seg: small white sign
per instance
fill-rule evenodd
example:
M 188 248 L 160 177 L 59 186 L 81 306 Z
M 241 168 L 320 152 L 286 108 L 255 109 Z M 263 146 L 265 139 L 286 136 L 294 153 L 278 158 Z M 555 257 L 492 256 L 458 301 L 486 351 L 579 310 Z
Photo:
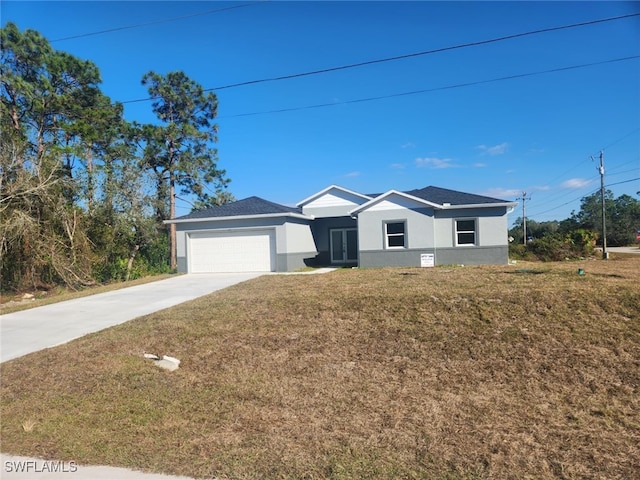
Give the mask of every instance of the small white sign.
M 421 267 L 434 267 L 435 263 L 435 255 L 433 254 L 421 254 Z

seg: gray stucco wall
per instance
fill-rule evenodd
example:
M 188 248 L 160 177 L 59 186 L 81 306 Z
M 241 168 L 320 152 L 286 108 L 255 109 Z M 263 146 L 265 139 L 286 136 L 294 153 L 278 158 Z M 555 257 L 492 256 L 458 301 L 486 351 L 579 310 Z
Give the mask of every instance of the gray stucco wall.
M 505 207 L 455 210 L 409 209 L 366 210 L 358 215 L 359 240 L 359 266 L 364 267 L 402 266 L 420 266 L 420 256 L 424 253 L 435 254 L 435 265 L 458 264 L 506 264 L 508 260 L 507 219 Z M 477 246 L 456 246 L 455 219 L 472 217 L 477 223 Z M 406 248 L 386 248 L 385 241 L 384 223 L 391 221 L 406 221 Z
M 302 219 L 288 218 L 283 226 L 284 230 L 284 244 L 281 244 L 276 253 L 276 271 L 292 271 L 300 269 L 304 267 L 314 259 L 318 254 L 309 222 Z
M 491 246 L 489 247 L 463 247 L 436 249 L 417 249 L 383 250 L 360 252 L 359 265 L 362 268 L 397 267 L 421 267 L 421 254 L 434 254 L 435 260 L 435 265 L 452 265 L 506 264 L 508 263 L 508 246 Z
M 311 253 L 308 253 L 276 254 L 276 272 L 288 272 L 298 270 L 308 266 L 315 257 L 315 252 Z
M 490 246 L 507 245 L 508 241 L 508 227 L 506 211 L 506 207 L 497 207 L 492 208 L 465 209 L 459 210 L 440 210 L 435 212 L 436 248 L 455 247 L 455 225 L 454 220 L 462 218 L 475 219 L 477 223 L 477 246 Z
M 385 250 L 385 222 L 394 221 L 405 221 L 407 226 L 405 232 L 408 249 L 422 248 L 432 248 L 434 244 L 433 211 L 427 208 L 417 209 L 405 209 L 370 211 L 366 210 L 358 215 L 358 239 L 360 252 Z
M 461 247 L 437 249 L 435 253 L 436 261 L 437 265 L 461 264 L 466 265 L 499 264 L 508 264 L 508 245 L 497 245 L 495 246 Z

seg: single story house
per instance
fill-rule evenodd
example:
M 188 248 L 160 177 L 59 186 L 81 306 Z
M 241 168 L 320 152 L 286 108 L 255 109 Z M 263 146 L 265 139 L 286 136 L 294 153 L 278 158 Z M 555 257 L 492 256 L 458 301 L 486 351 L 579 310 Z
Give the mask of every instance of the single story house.
M 305 266 L 353 266 L 366 267 L 439 265 L 448 264 L 506 264 L 508 260 L 508 215 L 517 203 L 432 186 L 404 192 L 393 190 L 380 194 L 364 194 L 333 185 L 299 202 L 296 207 L 288 207 L 256 197 L 251 197 L 228 204 L 197 211 L 166 222 L 176 224 L 178 271 L 191 273 L 259 271 L 272 272 L 294 271 Z

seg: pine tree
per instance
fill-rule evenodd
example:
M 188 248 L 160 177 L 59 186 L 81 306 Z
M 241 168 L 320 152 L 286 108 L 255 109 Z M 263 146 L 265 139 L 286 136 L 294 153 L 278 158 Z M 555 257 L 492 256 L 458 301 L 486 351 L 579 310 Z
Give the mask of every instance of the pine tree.
M 224 170 L 219 169 L 217 165 L 217 151 L 212 145 L 217 142 L 217 125 L 212 122 L 217 114 L 217 97 L 213 92 L 205 93 L 201 86 L 189 78 L 182 72 L 171 72 L 164 76 L 149 71 L 142 79 L 142 84 L 148 87 L 149 93 L 153 100 L 152 107 L 162 125 L 148 125 L 144 128 L 146 145 L 144 156 L 146 164 L 155 174 L 157 182 L 157 192 L 160 203 L 169 207 L 168 213 L 159 206 L 157 215 L 162 219 L 175 218 L 177 189 L 183 194 L 196 196 L 199 205 L 206 206 L 217 203 L 229 197 L 226 191 L 229 181 Z M 177 265 L 175 224 L 170 224 L 170 266 L 174 270 Z

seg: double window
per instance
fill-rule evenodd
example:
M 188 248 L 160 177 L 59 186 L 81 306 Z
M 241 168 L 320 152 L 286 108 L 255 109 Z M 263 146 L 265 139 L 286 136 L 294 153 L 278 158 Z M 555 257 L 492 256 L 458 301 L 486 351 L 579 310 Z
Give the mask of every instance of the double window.
M 406 222 L 402 221 L 403 222 L 386 222 L 384 225 L 385 230 L 386 248 L 406 248 Z
M 476 227 L 476 219 L 455 219 L 455 224 L 456 246 L 469 246 L 476 245 L 477 230 Z

